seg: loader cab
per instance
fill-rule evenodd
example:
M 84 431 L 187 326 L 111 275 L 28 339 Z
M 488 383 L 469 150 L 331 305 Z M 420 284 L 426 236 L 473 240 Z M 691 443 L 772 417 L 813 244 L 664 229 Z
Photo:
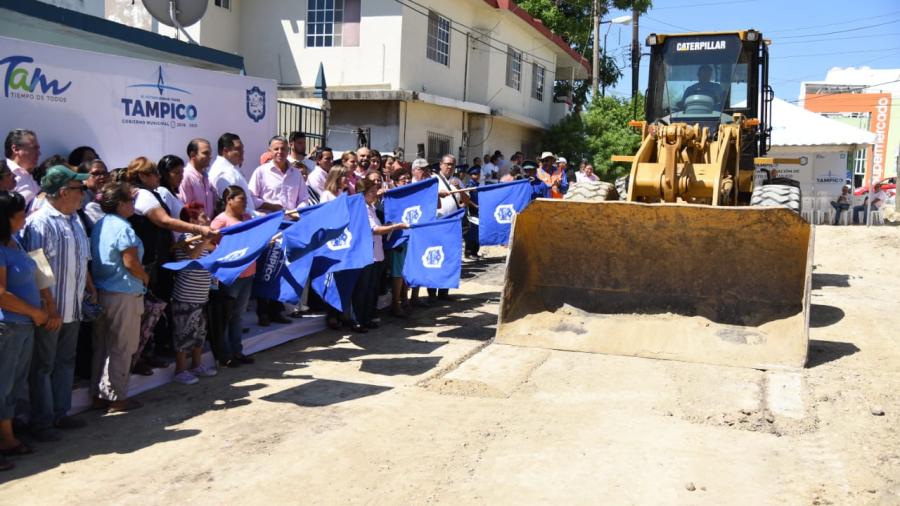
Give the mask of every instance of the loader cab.
M 768 89 L 767 76 L 767 49 L 760 32 L 750 30 L 740 32 L 674 35 L 651 34 L 646 40 L 651 50 L 649 85 L 646 106 L 647 122 L 669 124 L 674 122 L 697 123 L 710 128 L 710 132 L 715 134 L 718 124 L 733 122 L 734 113 L 742 113 L 746 118 L 760 118 L 762 138 L 766 133 L 766 103 L 760 104 L 760 91 Z

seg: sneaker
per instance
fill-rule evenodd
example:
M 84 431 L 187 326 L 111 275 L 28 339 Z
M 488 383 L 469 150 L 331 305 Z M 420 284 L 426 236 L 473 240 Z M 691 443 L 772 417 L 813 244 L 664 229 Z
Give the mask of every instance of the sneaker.
M 217 370 L 213 368 L 208 368 L 203 365 L 197 367 L 190 370 L 191 374 L 192 374 L 196 377 L 212 377 L 217 375 Z
M 186 385 L 190 385 L 198 383 L 199 379 L 193 374 L 189 370 L 185 370 L 178 373 L 174 376 L 174 381 L 178 383 Z

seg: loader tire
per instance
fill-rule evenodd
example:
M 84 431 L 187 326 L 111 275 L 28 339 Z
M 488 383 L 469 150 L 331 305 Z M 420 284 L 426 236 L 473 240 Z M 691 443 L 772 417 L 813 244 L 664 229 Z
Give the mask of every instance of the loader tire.
M 627 193 L 629 182 L 629 176 L 625 175 L 620 177 L 615 180 L 615 186 L 620 200 L 627 200 Z
M 797 213 L 800 213 L 801 196 L 800 189 L 793 186 L 783 185 L 764 185 L 755 188 L 751 197 L 751 205 L 756 206 L 782 206 L 787 207 Z
M 597 181 L 599 182 L 584 182 L 571 184 L 563 198 L 566 200 L 591 202 L 595 202 L 611 200 L 618 200 L 618 195 L 615 186 L 607 182 Z

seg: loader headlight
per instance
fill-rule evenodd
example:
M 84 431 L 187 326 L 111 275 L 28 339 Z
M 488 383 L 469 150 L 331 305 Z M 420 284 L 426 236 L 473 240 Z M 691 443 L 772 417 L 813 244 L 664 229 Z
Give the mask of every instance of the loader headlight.
M 653 46 L 657 45 L 658 41 L 657 36 L 656 34 L 650 34 L 646 39 L 646 45 L 649 46 Z
M 751 30 L 747 32 L 747 40 L 753 42 L 757 41 L 759 37 L 759 32 L 752 30 Z

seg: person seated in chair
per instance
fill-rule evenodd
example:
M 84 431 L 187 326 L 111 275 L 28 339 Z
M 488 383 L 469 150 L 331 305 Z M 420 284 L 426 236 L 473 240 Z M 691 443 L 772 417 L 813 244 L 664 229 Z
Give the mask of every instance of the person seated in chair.
M 850 206 L 849 193 L 849 187 L 845 185 L 842 187 L 841 194 L 836 201 L 829 202 L 835 211 L 835 215 L 833 223 L 835 225 L 839 224 L 840 217 L 842 212 L 848 210 Z
M 684 111 L 686 108 L 686 103 L 688 98 L 695 95 L 704 95 L 713 99 L 713 110 L 721 110 L 724 97 L 724 92 L 720 84 L 711 81 L 712 73 L 712 69 L 710 65 L 704 64 L 699 67 L 698 72 L 698 82 L 690 86 L 685 90 L 682 98 L 678 104 L 680 110 Z
M 877 183 L 874 187 L 875 194 L 872 196 L 871 207 L 871 211 L 878 211 L 880 209 L 887 198 L 887 194 L 880 188 L 882 187 L 881 183 Z M 859 224 L 859 213 L 863 213 L 863 224 L 867 224 L 867 203 L 869 199 L 868 194 L 863 204 L 853 207 L 853 224 Z

